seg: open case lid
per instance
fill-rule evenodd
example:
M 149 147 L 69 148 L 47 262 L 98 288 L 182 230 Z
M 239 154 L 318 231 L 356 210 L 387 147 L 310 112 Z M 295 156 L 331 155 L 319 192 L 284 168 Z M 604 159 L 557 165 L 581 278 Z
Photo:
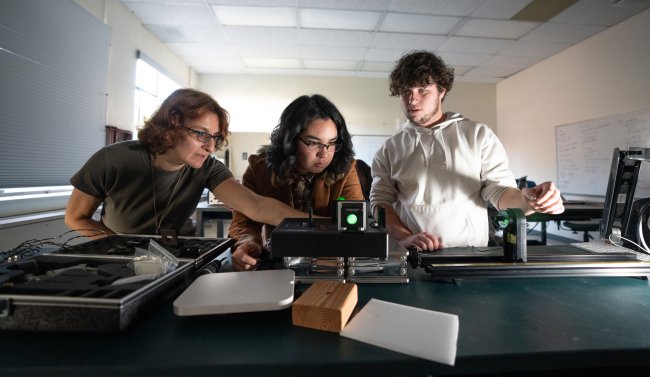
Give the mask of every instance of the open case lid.
M 185 316 L 278 310 L 289 307 L 293 303 L 295 271 L 288 270 L 277 270 L 217 273 L 199 276 L 174 302 L 174 313 L 179 316 Z

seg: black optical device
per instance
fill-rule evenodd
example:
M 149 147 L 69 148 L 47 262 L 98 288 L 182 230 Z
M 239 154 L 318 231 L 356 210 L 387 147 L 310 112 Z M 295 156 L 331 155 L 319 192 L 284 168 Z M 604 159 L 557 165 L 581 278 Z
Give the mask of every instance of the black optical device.
M 367 202 L 359 201 L 337 200 L 334 204 L 333 218 L 311 218 L 307 219 L 295 218 L 286 218 L 271 232 L 271 254 L 275 257 L 367 257 L 388 258 L 388 235 L 385 230 L 379 227 L 368 227 L 367 212 Z

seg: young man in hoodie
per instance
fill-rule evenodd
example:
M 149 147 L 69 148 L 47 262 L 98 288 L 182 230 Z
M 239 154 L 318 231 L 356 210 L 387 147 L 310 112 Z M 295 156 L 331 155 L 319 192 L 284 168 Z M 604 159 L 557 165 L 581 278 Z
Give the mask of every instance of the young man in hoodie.
M 484 246 L 488 244 L 489 225 L 486 205 L 488 201 L 497 209 L 520 208 L 527 214 L 537 212 L 558 214 L 564 211 L 559 191 L 552 182 L 545 182 L 532 188 L 517 189 L 514 176 L 509 170 L 507 155 L 500 141 L 487 125 L 474 122 L 452 112 L 442 112 L 442 102 L 453 86 L 454 72 L 435 54 L 425 51 L 414 51 L 403 56 L 397 63 L 389 78 L 391 96 L 399 96 L 402 108 L 409 122 L 402 131 L 387 140 L 375 155 L 372 166 L 373 182 L 370 197 L 373 208 L 384 207 L 387 231 L 405 247 L 414 247 L 419 250 L 434 250 L 446 247 L 469 246 Z

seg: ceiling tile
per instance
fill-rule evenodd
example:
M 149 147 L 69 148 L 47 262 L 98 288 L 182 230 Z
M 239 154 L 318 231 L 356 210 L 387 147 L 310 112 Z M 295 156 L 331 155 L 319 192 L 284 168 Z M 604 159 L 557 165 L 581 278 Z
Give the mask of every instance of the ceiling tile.
M 520 39 L 524 41 L 556 43 L 565 43 L 574 44 L 579 42 L 604 30 L 605 26 L 578 25 L 554 23 L 549 22 L 541 25 Z
M 254 7 L 232 6 L 220 6 L 214 5 L 212 8 L 219 21 L 222 25 L 239 26 L 255 26 L 278 27 L 293 27 L 297 26 L 296 9 L 285 7 Z
M 369 32 L 361 31 L 333 30 L 314 29 L 300 29 L 300 44 L 307 45 L 336 46 L 361 47 L 369 45 L 373 37 L 373 33 Z
M 393 63 L 401 57 L 406 51 L 399 49 L 382 49 L 372 48 L 367 51 L 366 60 L 380 62 L 389 62 Z
M 311 8 L 334 9 L 370 10 L 373 11 L 382 11 L 387 9 L 392 0 L 297 0 L 299 7 Z
M 476 67 L 467 72 L 464 76 L 469 77 L 477 77 L 500 78 L 505 78 L 510 76 L 520 71 L 520 68 L 496 67 Z
M 208 57 L 230 57 L 234 58 L 238 57 L 237 52 L 229 45 L 217 46 L 217 45 L 202 43 L 167 43 L 168 47 L 175 53 L 178 55 L 188 57 L 197 57 L 201 56 Z
M 480 65 L 490 59 L 494 55 L 486 54 L 464 53 L 440 52 L 438 55 L 444 60 L 446 64 L 457 66 L 455 65 L 464 66 L 476 66 Z
M 383 72 L 391 72 L 394 67 L 394 63 L 390 62 L 382 62 L 370 61 L 366 60 L 362 65 L 361 69 L 362 71 Z
M 331 10 L 314 9 L 300 9 L 300 25 L 305 28 L 330 29 L 357 30 L 365 30 L 370 31 L 375 30 L 381 15 L 381 12 L 359 11 Z
M 400 13 L 388 13 L 385 17 L 379 29 L 380 31 L 393 32 L 446 35 L 463 19 L 458 17 L 435 16 L 419 15 Z
M 650 8 L 650 0 L 579 0 L 547 23 L 540 24 L 510 20 L 534 1 L 541 2 L 548 0 L 122 0 L 123 4 L 139 18 L 142 24 L 198 73 L 280 74 L 369 77 L 386 77 L 396 61 L 410 50 L 433 50 L 456 70 L 459 80 L 478 82 L 495 82 L 528 67 L 628 18 Z M 245 57 L 256 68 L 248 67 L 242 63 Z M 261 65 L 265 61 L 272 65 L 266 68 Z
M 270 44 L 277 45 L 297 45 L 300 37 L 298 30 L 294 28 L 275 28 L 253 27 L 244 27 L 232 26 L 223 28 L 226 36 L 233 44 L 243 44 L 255 46 L 262 46 Z
M 292 69 L 301 68 L 301 61 L 298 59 L 280 59 L 258 58 L 242 58 L 243 63 L 246 67 L 255 68 L 283 68 Z
M 496 55 L 481 65 L 484 67 L 494 67 L 511 68 L 515 68 L 522 69 L 535 64 L 539 62 L 544 59 L 537 57 L 511 56 L 502 55 Z
M 503 19 L 510 19 L 522 9 L 529 4 L 532 0 L 491 0 L 481 3 L 479 6 L 471 15 L 473 17 L 480 18 Z
M 136 14 L 143 24 L 168 25 L 199 24 L 217 24 L 216 19 L 207 5 L 203 3 L 143 3 L 125 2 L 124 4 L 132 11 Z
M 390 11 L 424 14 L 453 15 L 451 16 L 469 16 L 484 0 L 402 0 L 400 1 L 393 1 L 390 6 Z
M 341 60 L 318 60 L 305 59 L 303 62 L 303 66 L 307 69 L 313 69 L 336 70 L 356 70 L 359 65 L 359 61 Z
M 612 26 L 638 13 L 640 9 L 646 9 L 650 8 L 650 1 L 646 0 L 640 1 L 632 1 L 639 6 L 632 8 L 628 8 L 612 6 L 615 0 L 580 0 L 550 20 L 551 22 L 576 24 Z
M 452 67 L 456 76 L 461 76 L 463 75 L 473 68 L 475 67 L 471 66 L 464 66 L 454 65 Z
M 292 7 L 296 5 L 296 0 L 180 0 L 183 1 L 196 1 L 205 2 L 212 5 L 242 6 L 270 7 Z M 176 0 L 166 0 L 169 1 L 178 1 Z M 159 0 L 151 0 L 154 1 L 161 1 Z
M 324 48 L 321 46 L 300 46 L 301 56 L 306 59 L 324 59 L 347 60 L 363 60 L 367 50 L 366 48 L 346 47 L 330 47 Z
M 450 37 L 443 42 L 439 47 L 438 50 L 442 52 L 458 52 L 460 53 L 469 51 L 478 54 L 496 54 L 515 42 L 513 40 L 482 38 L 458 37 Z
M 447 36 L 403 33 L 399 33 L 377 32 L 374 36 L 370 45 L 371 47 L 382 48 L 407 50 L 420 49 L 434 50 L 446 40 Z
M 508 46 L 500 52 L 504 55 L 538 57 L 544 58 L 549 57 L 565 49 L 571 45 L 569 44 L 537 42 L 521 41 L 516 41 L 516 42 Z
M 513 39 L 518 39 L 540 24 L 536 22 L 500 20 L 478 19 L 469 19 L 453 34 L 459 36 L 492 38 Z

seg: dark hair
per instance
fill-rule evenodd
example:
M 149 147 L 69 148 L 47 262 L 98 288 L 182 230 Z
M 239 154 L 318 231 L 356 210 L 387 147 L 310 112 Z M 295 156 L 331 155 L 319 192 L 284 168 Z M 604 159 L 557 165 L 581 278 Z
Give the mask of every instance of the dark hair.
M 183 132 L 184 121 L 197 119 L 208 113 L 215 113 L 219 120 L 219 135 L 224 139 L 221 149 L 227 145 L 229 118 L 228 112 L 219 105 L 212 97 L 205 93 L 192 89 L 178 89 L 166 98 L 158 109 L 145 123 L 144 127 L 139 130 L 138 135 L 141 144 L 145 146 L 150 153 L 155 154 L 163 153 L 174 145 L 180 132 Z
M 411 51 L 402 56 L 395 66 L 389 77 L 390 93 L 391 96 L 397 96 L 415 87 L 424 87 L 435 83 L 439 91 L 445 90 L 447 93 L 452 89 L 454 78 L 454 69 L 447 66 L 441 58 L 430 52 L 421 50 L 419 51 Z
M 364 197 L 369 200 L 371 186 L 372 184 L 372 180 L 371 167 L 366 163 L 362 160 L 358 159 L 356 161 L 356 167 L 357 175 L 359 179 Z
M 323 172 L 326 183 L 331 184 L 342 178 L 349 168 L 353 159 L 354 154 L 352 142 L 344 118 L 334 104 L 322 95 L 316 94 L 311 96 L 303 95 L 291 102 L 283 111 L 278 124 L 271 133 L 270 144 L 265 150 L 269 167 L 274 175 L 274 179 L 277 183 L 290 182 L 296 174 L 297 154 L 297 136 L 315 119 L 331 119 L 336 126 L 338 138 L 336 142 L 342 145 L 340 150 L 335 153 L 331 163 Z

